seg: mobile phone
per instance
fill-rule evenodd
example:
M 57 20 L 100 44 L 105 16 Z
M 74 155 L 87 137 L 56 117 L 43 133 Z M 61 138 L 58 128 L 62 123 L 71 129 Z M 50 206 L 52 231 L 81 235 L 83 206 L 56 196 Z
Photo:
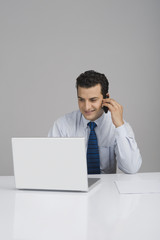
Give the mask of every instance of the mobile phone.
M 102 107 L 105 113 L 109 112 L 108 111 L 108 107 L 104 106 L 105 107 Z M 110 98 L 106 95 L 102 97 L 104 97 L 104 100 L 106 98 Z

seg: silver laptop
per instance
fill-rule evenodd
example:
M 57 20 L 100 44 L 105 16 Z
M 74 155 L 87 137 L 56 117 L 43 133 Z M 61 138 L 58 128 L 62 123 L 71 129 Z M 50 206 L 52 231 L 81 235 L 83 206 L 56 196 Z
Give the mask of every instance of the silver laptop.
M 19 189 L 51 190 L 76 191 L 88 191 L 91 187 L 95 185 L 99 182 L 100 178 L 88 178 L 87 171 L 86 151 L 85 146 L 85 138 L 12 138 L 12 148 L 13 156 L 14 172 L 16 188 Z

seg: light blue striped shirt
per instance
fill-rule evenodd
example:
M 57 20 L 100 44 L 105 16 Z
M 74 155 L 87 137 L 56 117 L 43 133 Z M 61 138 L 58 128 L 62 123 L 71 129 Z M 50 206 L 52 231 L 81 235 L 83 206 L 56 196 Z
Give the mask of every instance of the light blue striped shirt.
M 135 140 L 134 134 L 132 129 L 128 123 L 124 121 L 123 125 L 117 128 L 116 129 L 113 123 L 112 124 L 111 114 L 109 111 L 107 114 L 103 113 L 101 117 L 94 121 L 97 125 L 95 131 L 97 136 L 99 149 L 100 159 L 100 163 L 101 173 L 116 173 L 116 163 L 119 169 L 126 173 L 136 173 L 139 169 L 142 163 L 142 159 L 137 144 Z M 79 110 L 67 114 L 60 118 L 56 120 L 53 126 L 48 133 L 48 137 L 85 137 L 86 143 L 86 150 L 87 152 L 88 136 L 89 138 L 90 129 L 86 124 L 90 121 L 85 118 Z

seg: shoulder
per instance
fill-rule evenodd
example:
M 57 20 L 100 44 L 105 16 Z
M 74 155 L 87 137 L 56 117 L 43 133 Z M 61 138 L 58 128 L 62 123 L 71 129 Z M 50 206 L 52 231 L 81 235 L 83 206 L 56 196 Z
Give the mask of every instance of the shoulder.
M 75 121 L 80 118 L 81 118 L 81 114 L 82 115 L 80 111 L 81 110 L 78 110 L 71 112 L 64 115 L 64 117 L 66 120 Z
M 63 116 L 59 118 L 55 121 L 57 124 L 62 124 L 62 123 L 71 125 L 75 123 L 76 121 L 80 119 L 82 114 L 81 113 L 79 110 L 77 110 L 66 114 Z
M 68 128 L 68 131 L 71 131 L 71 129 L 76 128 L 80 125 L 81 120 L 82 116 L 81 112 L 78 110 L 76 111 L 75 111 L 68 113 L 61 117 L 56 120 L 54 124 L 56 126 L 59 128 L 64 129 L 65 132 Z
M 79 122 L 81 118 L 81 114 L 80 111 L 73 111 L 73 112 L 65 114 L 64 116 L 60 117 L 54 122 L 53 126 L 50 130 L 48 136 L 57 137 L 69 137 L 75 134 L 77 127 L 77 122 Z

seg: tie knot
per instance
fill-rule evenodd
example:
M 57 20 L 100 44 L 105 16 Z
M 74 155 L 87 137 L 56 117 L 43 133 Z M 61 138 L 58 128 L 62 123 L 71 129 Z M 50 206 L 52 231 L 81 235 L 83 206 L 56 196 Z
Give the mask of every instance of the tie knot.
M 94 122 L 89 122 L 87 125 L 89 126 L 91 130 L 95 130 L 93 129 L 98 125 Z

